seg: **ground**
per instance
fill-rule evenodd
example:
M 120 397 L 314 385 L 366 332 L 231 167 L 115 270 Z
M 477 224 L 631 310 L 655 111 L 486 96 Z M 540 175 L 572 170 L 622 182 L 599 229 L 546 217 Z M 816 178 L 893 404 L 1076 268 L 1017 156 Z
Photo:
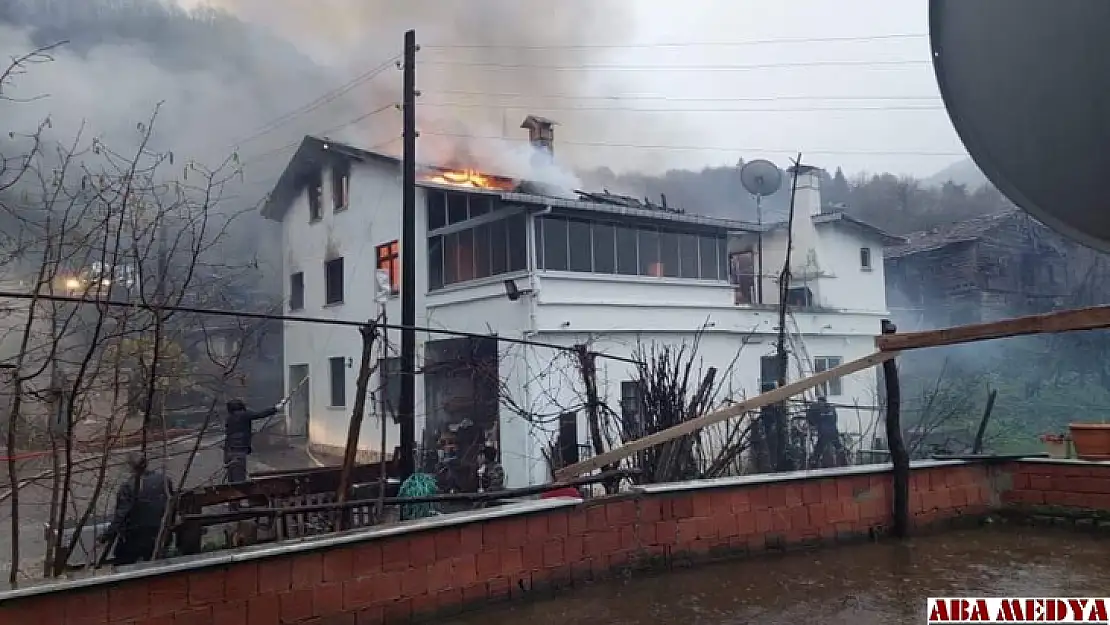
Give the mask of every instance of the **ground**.
M 16 473 L 22 481 L 31 480 L 19 489 L 20 573 L 27 578 L 41 577 L 45 552 L 44 526 L 49 516 L 51 485 L 50 477 L 32 480 L 50 470 L 49 458 L 35 458 L 21 461 Z M 222 435 L 205 436 L 185 483 L 189 487 L 217 483 L 223 479 Z M 298 447 L 257 449 L 250 459 L 249 471 L 263 471 L 289 469 L 313 466 L 318 462 Z M 0 561 L 4 569 L 2 578 L 6 581 L 12 546 L 11 521 L 12 517 L 11 494 L 6 466 L 1 466 L 0 472 Z M 69 515 L 72 519 L 85 510 L 93 492 L 100 463 L 97 457 L 86 455 L 74 471 L 73 482 L 76 501 Z M 165 462 L 170 476 L 178 483 L 186 464 L 190 451 L 198 440 L 194 436 L 176 440 L 166 445 L 164 452 L 158 445 L 150 455 L 156 463 L 160 456 L 169 458 Z M 116 485 L 126 475 L 122 464 L 127 452 L 121 450 L 114 453 L 104 481 L 107 492 L 99 497 L 95 515 L 110 513 Z

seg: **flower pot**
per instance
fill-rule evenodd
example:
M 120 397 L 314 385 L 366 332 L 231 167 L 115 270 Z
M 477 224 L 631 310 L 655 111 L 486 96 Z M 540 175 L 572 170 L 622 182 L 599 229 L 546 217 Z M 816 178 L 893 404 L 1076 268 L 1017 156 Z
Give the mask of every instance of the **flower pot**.
M 1069 428 L 1077 457 L 1084 460 L 1101 461 L 1110 460 L 1110 424 L 1080 423 L 1082 424 L 1070 424 Z

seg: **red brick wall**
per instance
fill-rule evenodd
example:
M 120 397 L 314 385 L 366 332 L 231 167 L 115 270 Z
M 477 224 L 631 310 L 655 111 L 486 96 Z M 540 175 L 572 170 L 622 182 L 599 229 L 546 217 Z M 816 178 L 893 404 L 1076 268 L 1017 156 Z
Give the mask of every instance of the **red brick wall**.
M 1080 461 L 1060 461 L 1054 462 L 1026 461 L 1011 464 L 1009 468 L 1010 483 L 1000 491 L 1002 500 L 1008 507 L 1032 512 L 1101 511 L 1110 511 L 1110 464 L 1087 463 Z
M 642 492 L 568 507 L 386 537 L 369 537 L 363 542 L 212 567 L 103 584 L 80 590 L 52 591 L 39 595 L 0 601 L 0 625 L 202 625 L 277 625 L 281 623 L 344 625 L 402 621 L 411 618 L 572 585 L 627 568 L 666 567 L 675 562 L 722 557 L 882 533 L 890 520 L 890 476 L 889 472 L 802 479 L 719 482 L 695 488 L 681 485 L 646 486 Z M 914 469 L 911 484 L 911 511 L 916 526 L 989 511 L 998 505 L 996 484 L 1007 469 L 975 465 L 947 465 Z M 1014 471 L 1015 483 L 1041 484 L 1024 465 Z

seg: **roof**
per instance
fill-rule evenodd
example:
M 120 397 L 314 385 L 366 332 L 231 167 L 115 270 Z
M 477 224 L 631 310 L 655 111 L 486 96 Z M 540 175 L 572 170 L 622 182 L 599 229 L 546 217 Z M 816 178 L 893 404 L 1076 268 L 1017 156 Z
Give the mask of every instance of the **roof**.
M 883 241 L 884 246 L 891 245 L 899 245 L 905 243 L 905 238 L 893 235 L 877 227 L 843 212 L 820 213 L 811 217 L 815 224 L 840 224 L 855 228 Z M 767 226 L 764 230 L 769 231 L 786 228 L 786 222 L 776 222 Z
M 580 199 L 574 200 L 543 193 L 544 185 L 528 181 L 519 181 L 514 192 L 456 186 L 418 180 L 417 186 L 496 195 L 503 200 L 517 203 L 645 218 L 734 230 L 757 231 L 759 226 L 746 222 L 689 214 L 682 211 L 629 197 L 607 193 L 594 193 L 576 192 Z M 303 186 L 306 174 L 325 164 L 333 153 L 360 161 L 374 161 L 399 168 L 401 161 L 395 157 L 365 150 L 325 138 L 306 136 L 290 160 L 262 209 L 262 217 L 280 221 Z
M 400 166 L 400 160 L 395 157 L 375 152 L 368 151 L 343 143 L 310 135 L 306 135 L 293 155 L 262 208 L 261 213 L 264 218 L 280 221 L 303 185 L 304 176 L 327 162 L 333 153 L 360 161 L 375 161 L 389 165 Z
M 904 244 L 890 247 L 884 250 L 884 257 L 890 259 L 899 258 L 940 249 L 953 245 L 976 241 L 997 227 L 1006 223 L 1012 219 L 1023 214 L 1018 210 L 1007 210 L 934 228 L 930 230 L 911 233 L 906 235 Z

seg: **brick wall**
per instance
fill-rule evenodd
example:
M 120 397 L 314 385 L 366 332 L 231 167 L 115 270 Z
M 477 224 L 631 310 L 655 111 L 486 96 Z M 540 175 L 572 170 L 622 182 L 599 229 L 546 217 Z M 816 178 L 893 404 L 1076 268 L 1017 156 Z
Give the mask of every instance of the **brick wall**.
M 1011 510 L 1034 514 L 1054 514 L 1069 516 L 1091 517 L 1090 511 L 1110 511 L 1110 463 L 1097 463 L 1078 461 L 1043 461 L 1031 460 L 1013 464 L 1008 470 L 1008 482 L 1001 490 L 1002 501 Z
M 169 565 L 120 572 L 96 578 L 0 594 L 0 625 L 234 625 L 277 625 L 282 623 L 337 625 L 395 622 L 573 586 L 626 569 L 655 568 L 882 534 L 890 522 L 890 471 L 872 466 L 847 469 L 646 486 L 626 495 L 590 501 L 547 500 L 454 515 L 297 544 L 257 547 Z M 911 477 L 911 511 L 916 528 L 953 519 L 978 517 L 1007 502 L 1048 497 L 1058 485 L 1069 493 L 1107 485 L 1098 498 L 1067 499 L 1066 505 L 1097 505 L 1110 510 L 1110 465 L 1016 463 L 1003 466 L 932 462 L 916 466 Z

